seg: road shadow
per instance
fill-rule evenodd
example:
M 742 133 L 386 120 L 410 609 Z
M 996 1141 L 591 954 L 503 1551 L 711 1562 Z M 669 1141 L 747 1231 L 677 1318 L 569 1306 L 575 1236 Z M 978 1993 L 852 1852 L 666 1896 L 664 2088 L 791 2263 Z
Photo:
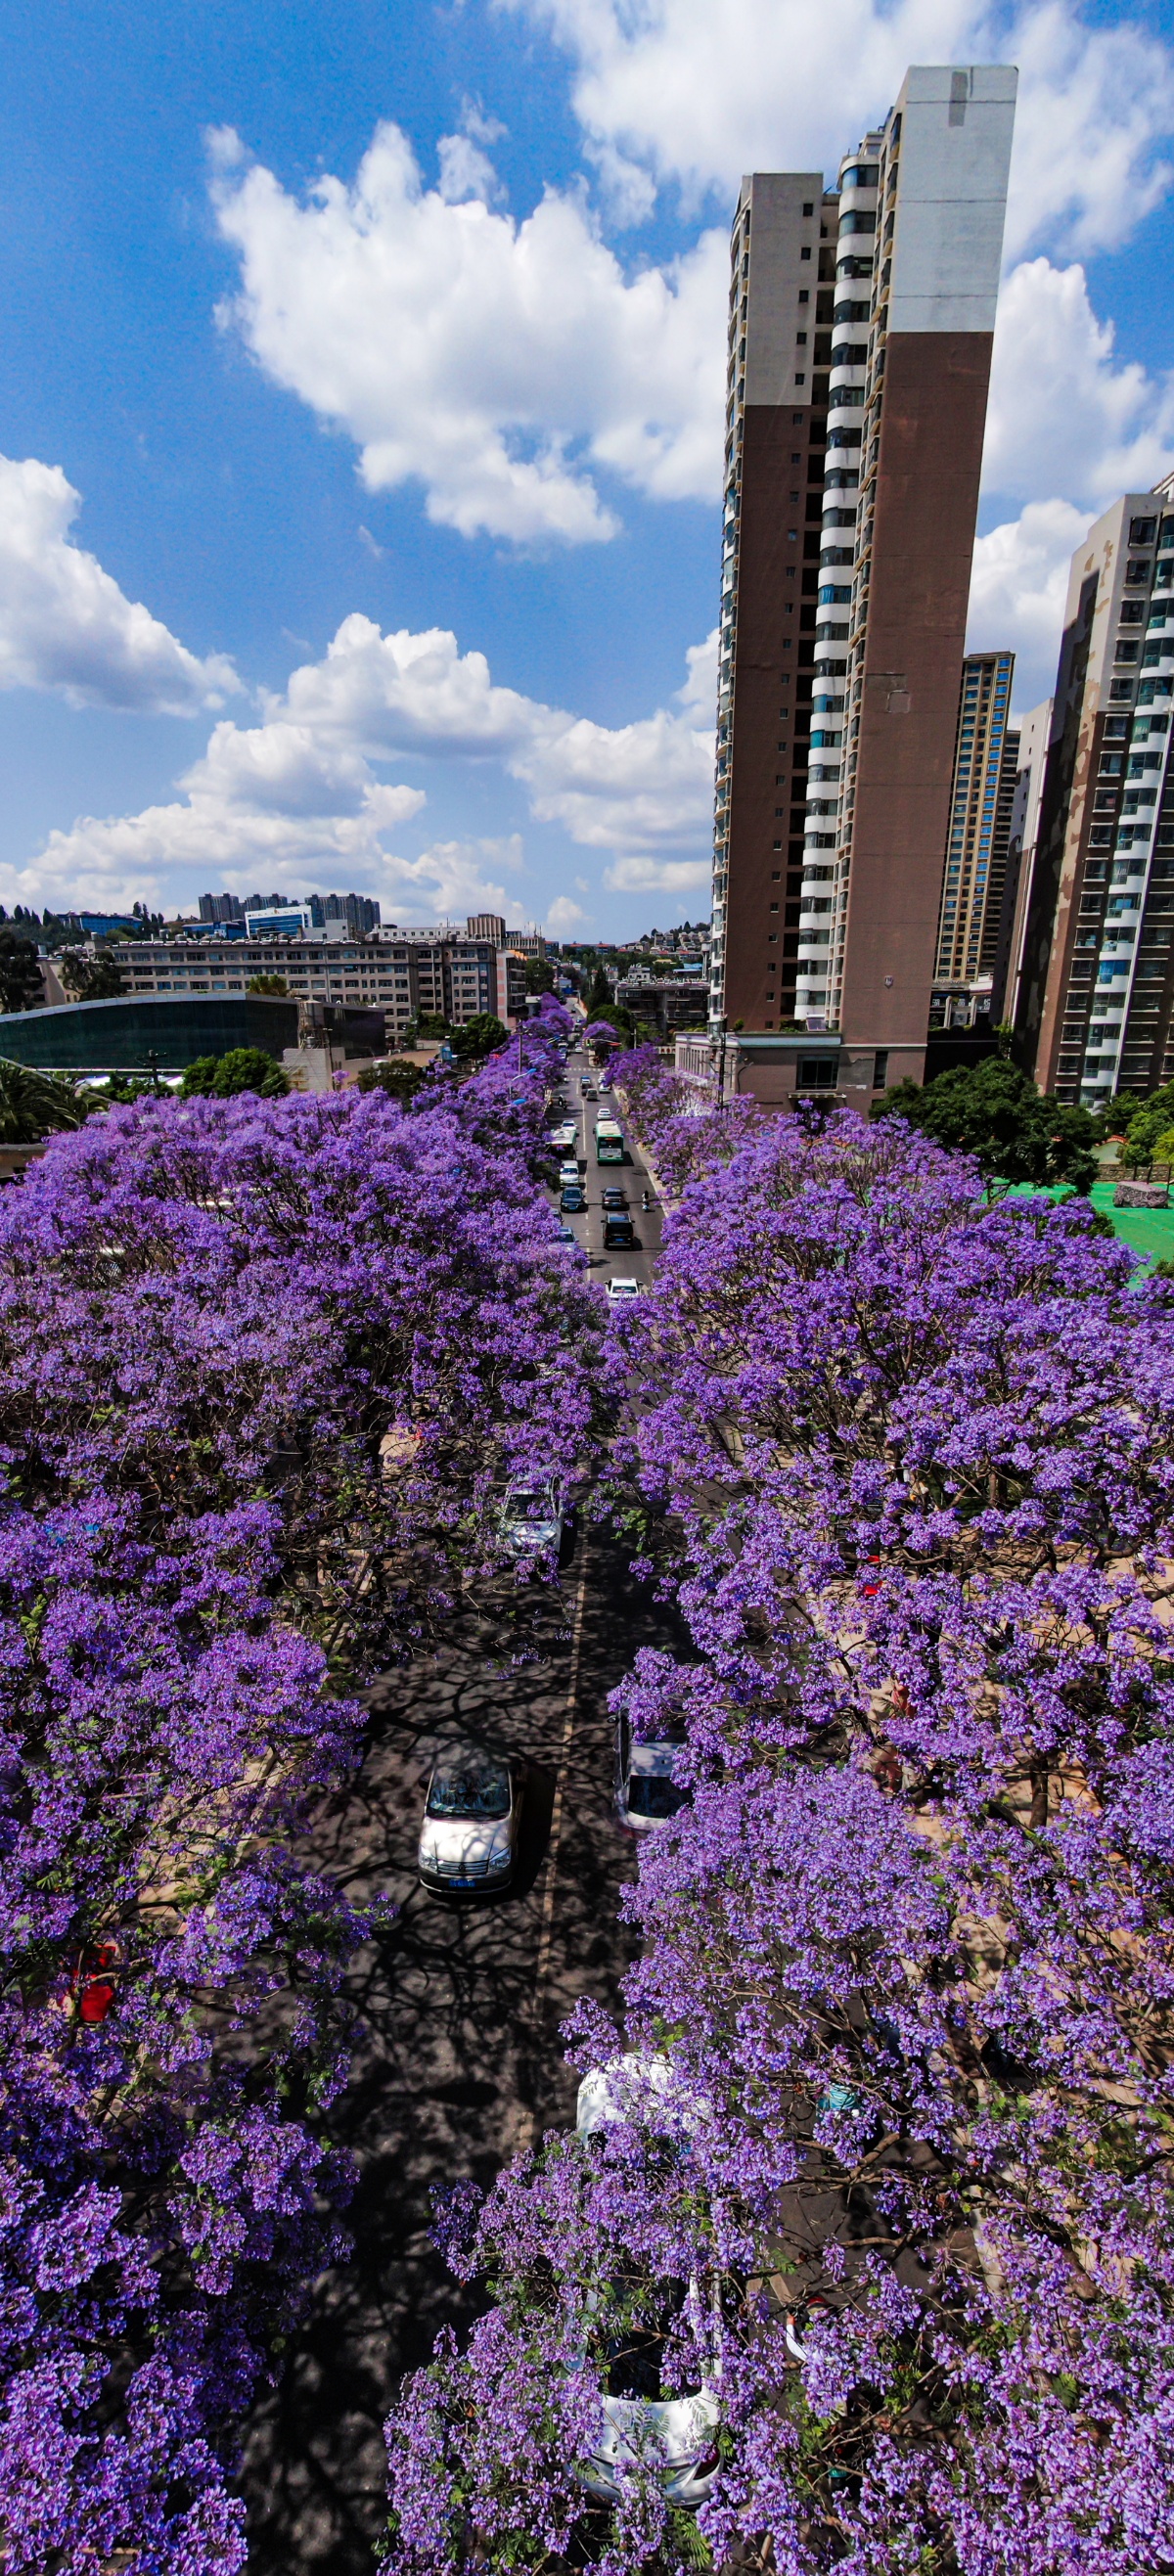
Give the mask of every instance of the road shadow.
M 303 1851 L 358 1904 L 386 1894 L 400 1906 L 395 1920 L 355 1956 L 346 1989 L 360 2024 L 348 2085 L 328 2115 L 331 2137 L 354 2154 L 359 2179 L 347 2216 L 354 2256 L 318 2281 L 279 2386 L 261 2396 L 248 2427 L 241 2478 L 249 2515 L 250 2569 L 264 2576 L 372 2576 L 385 2512 L 384 2420 L 402 2374 L 428 2361 L 441 2326 L 467 2331 L 478 2302 L 450 2276 L 431 2238 L 436 2194 L 467 2178 L 485 2189 L 522 2137 L 572 2122 L 577 2075 L 564 2064 L 557 2027 L 584 1993 L 615 2010 L 630 1937 L 618 1921 L 619 1892 L 634 1863 L 613 1814 L 613 1729 L 606 1699 L 641 1644 L 671 1641 L 647 1587 L 632 1586 L 616 1547 L 597 1530 L 590 1533 L 574 1727 L 564 1773 L 546 1975 L 536 2007 L 535 1981 L 549 1881 L 551 1821 L 567 1711 L 573 1608 L 584 1547 L 558 1593 L 484 1604 L 455 1625 L 443 1647 L 375 1685 L 362 1768 L 320 1807 Z M 486 1899 L 433 1898 L 414 1875 L 420 1816 L 435 1747 L 448 1736 L 473 1732 L 525 1756 L 531 1769 L 515 1885 Z

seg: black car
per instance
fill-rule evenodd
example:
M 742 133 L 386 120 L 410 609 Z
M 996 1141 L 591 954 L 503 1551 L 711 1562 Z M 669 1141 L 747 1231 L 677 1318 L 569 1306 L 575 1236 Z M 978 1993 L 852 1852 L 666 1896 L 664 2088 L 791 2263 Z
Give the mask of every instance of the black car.
M 636 1248 L 636 1238 L 632 1217 L 626 1213 L 606 1213 L 604 1219 L 604 1250 L 629 1250 Z
M 626 1192 L 621 1188 L 613 1185 L 602 1188 L 601 1197 L 601 1205 L 604 1210 L 625 1210 L 627 1206 Z
M 581 1183 L 568 1184 L 563 1187 L 560 1198 L 560 1211 L 564 1214 L 577 1214 L 585 1212 L 587 1206 L 586 1193 Z

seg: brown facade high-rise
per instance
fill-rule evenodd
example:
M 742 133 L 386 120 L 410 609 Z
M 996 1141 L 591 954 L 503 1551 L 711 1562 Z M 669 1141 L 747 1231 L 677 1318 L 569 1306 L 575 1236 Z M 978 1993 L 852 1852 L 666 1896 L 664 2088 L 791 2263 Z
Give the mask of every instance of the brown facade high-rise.
M 839 1080 L 850 1096 L 922 1070 L 933 978 L 1016 79 L 1010 67 L 912 68 L 886 123 L 845 160 L 835 195 L 803 173 L 745 180 L 733 231 L 729 398 L 712 987 L 714 1023 L 764 1036 L 794 1022 L 839 1036 Z M 802 864 L 797 826 L 806 767 Z
M 1096 521 L 1073 555 L 1061 652 L 1040 796 L 1034 867 L 1026 903 L 1017 987 L 1015 1052 L 1043 1090 L 1098 1110 L 1118 1091 L 1144 1093 L 1174 1078 L 1174 762 L 1170 761 L 1174 707 L 1174 481 L 1173 477 L 1154 491 L 1127 493 Z

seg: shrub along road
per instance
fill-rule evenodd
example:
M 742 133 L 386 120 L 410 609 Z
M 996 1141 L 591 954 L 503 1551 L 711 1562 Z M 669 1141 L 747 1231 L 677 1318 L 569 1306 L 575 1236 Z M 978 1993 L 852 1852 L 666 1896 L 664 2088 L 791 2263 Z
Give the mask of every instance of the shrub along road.
M 614 1728 L 605 1703 L 641 1644 L 683 1644 L 672 1616 L 626 1576 L 623 1553 L 605 1533 L 581 1529 L 557 1596 L 535 1594 L 524 1617 L 510 1621 L 507 1594 L 461 1619 L 442 1650 L 376 1686 L 364 1765 L 350 1788 L 322 1805 L 310 1853 L 355 1902 L 387 1893 L 402 1907 L 390 1932 L 357 1955 L 348 1986 L 364 2021 L 347 2088 L 333 2109 L 331 2131 L 356 2157 L 360 2180 L 349 2214 L 354 2260 L 322 2280 L 281 2382 L 255 2413 L 244 2463 L 253 2567 L 285 2576 L 368 2576 L 386 2508 L 382 2424 L 399 2374 L 426 2361 L 442 2324 L 461 2325 L 472 2311 L 430 2240 L 432 2192 L 466 2176 L 486 2186 L 504 2158 L 547 2128 L 573 2120 L 576 2077 L 562 2060 L 558 2026 L 581 1994 L 614 2004 L 629 1939 L 616 1920 L 621 1885 L 634 1866 L 613 1811 Z M 501 1898 L 439 1900 L 418 1886 L 413 1865 L 425 1785 L 436 1746 L 467 1732 L 525 1756 L 531 1767 L 518 1885 Z M 648 1275 L 660 1221 L 638 1211 L 646 1173 L 638 1157 L 620 1173 L 587 1167 L 588 1249 L 594 1276 Z M 599 1187 L 618 1177 L 634 1199 L 640 1253 L 603 1256 Z M 587 1103 L 587 1145 L 597 1110 Z

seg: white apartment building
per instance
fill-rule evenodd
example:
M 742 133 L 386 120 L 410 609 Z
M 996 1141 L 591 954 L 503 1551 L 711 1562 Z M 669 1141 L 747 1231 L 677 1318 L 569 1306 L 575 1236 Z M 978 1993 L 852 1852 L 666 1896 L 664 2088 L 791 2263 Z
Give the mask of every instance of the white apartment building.
M 525 1008 L 524 962 L 510 951 L 436 931 L 384 931 L 376 937 L 344 940 L 316 933 L 258 939 L 190 938 L 119 943 L 116 953 L 130 994 L 242 994 L 256 976 L 280 976 L 294 999 L 383 1010 L 391 1042 L 422 1013 L 435 1014 L 458 1026 L 485 1011 L 507 1023 Z

